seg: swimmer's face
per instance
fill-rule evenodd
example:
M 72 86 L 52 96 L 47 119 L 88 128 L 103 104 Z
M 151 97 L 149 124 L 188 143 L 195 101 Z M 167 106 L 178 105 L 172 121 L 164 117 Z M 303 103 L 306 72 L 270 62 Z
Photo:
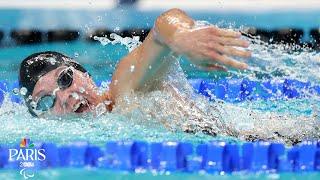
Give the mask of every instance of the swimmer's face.
M 83 113 L 91 111 L 101 100 L 100 95 L 98 95 L 97 87 L 89 75 L 70 67 L 63 66 L 49 72 L 40 78 L 36 84 L 34 90 L 32 94 L 32 100 L 35 102 L 39 102 L 40 99 L 47 96 L 53 96 L 55 99 L 53 105 L 48 111 L 53 114 L 58 115 L 62 115 L 72 113 Z M 64 88 L 61 88 L 61 78 L 68 70 L 71 71 L 71 82 L 70 78 L 66 78 L 62 79 L 62 83 L 67 84 Z

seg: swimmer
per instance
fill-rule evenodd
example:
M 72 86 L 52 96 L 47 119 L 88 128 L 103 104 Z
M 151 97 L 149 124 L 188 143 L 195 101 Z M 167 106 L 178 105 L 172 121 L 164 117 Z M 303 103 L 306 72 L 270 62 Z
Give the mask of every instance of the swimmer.
M 24 93 L 25 103 L 33 116 L 40 117 L 51 115 L 83 114 L 91 112 L 95 113 L 97 108 L 101 108 L 107 111 L 115 111 L 125 97 L 135 94 L 146 94 L 154 92 L 162 85 L 162 89 L 170 91 L 168 97 L 163 93 L 157 94 L 167 99 L 173 99 L 177 101 L 160 101 L 153 104 L 160 113 L 167 115 L 156 118 L 161 120 L 168 119 L 172 120 L 162 123 L 167 127 L 172 128 L 174 123 L 184 131 L 189 132 L 201 131 L 213 135 L 226 135 L 248 140 L 262 139 L 269 140 L 280 140 L 291 144 L 305 138 L 319 137 L 318 125 L 311 121 L 286 121 L 281 124 L 278 117 L 273 115 L 265 115 L 249 112 L 246 121 L 252 120 L 254 128 L 242 130 L 235 128 L 234 123 L 224 121 L 220 114 L 225 114 L 224 118 L 232 119 L 228 115 L 228 111 L 241 111 L 237 108 L 225 106 L 221 107 L 209 105 L 202 108 L 196 104 L 201 100 L 191 101 L 185 97 L 174 87 L 163 82 L 172 68 L 181 69 L 174 59 L 180 55 L 187 56 L 190 62 L 202 69 L 210 71 L 217 70 L 226 71 L 228 67 L 240 69 L 247 69 L 248 65 L 231 58 L 235 57 L 248 58 L 252 54 L 246 49 L 250 44 L 245 40 L 241 39 L 241 33 L 212 26 L 196 27 L 196 22 L 180 9 L 172 9 L 157 17 L 154 26 L 143 43 L 136 48 L 120 61 L 113 75 L 108 91 L 101 93 L 84 67 L 74 60 L 67 56 L 57 52 L 42 52 L 31 55 L 22 61 L 19 78 L 20 86 L 28 90 Z M 149 108 L 147 103 L 134 104 L 147 112 Z M 270 120 L 270 123 L 261 123 L 260 119 Z M 148 112 L 153 117 L 159 116 L 153 112 Z M 177 78 L 174 74 L 172 79 Z M 287 125 L 291 122 L 292 126 Z
M 250 44 L 246 41 L 241 39 L 241 34 L 230 30 L 222 29 L 212 26 L 201 28 L 194 28 L 195 21 L 189 17 L 186 13 L 178 9 L 171 9 L 158 17 L 153 28 L 143 43 L 120 61 L 113 75 L 109 91 L 102 94 L 96 93 L 97 88 L 92 79 L 83 66 L 66 56 L 56 52 L 43 52 L 34 54 L 23 60 L 21 64 L 19 77 L 20 87 L 24 87 L 28 90 L 24 96 L 30 113 L 35 116 L 49 112 L 53 114 L 60 115 L 71 113 L 81 113 L 92 111 L 98 104 L 106 102 L 106 107 L 110 112 L 113 106 L 117 104 L 117 100 L 129 93 L 148 89 L 151 91 L 154 86 L 156 81 L 160 80 L 167 72 L 171 62 L 162 59 L 172 53 L 179 55 L 184 55 L 188 56 L 191 62 L 196 65 L 207 70 L 225 70 L 224 65 L 236 68 L 243 69 L 248 68 L 247 64 L 233 60 L 230 56 L 247 57 L 251 56 L 249 51 L 236 49 L 234 46 L 242 47 L 246 48 Z

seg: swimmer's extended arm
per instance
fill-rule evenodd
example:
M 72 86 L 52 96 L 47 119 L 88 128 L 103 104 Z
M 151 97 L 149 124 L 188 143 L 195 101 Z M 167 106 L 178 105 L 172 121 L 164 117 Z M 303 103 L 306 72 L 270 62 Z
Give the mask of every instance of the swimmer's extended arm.
M 110 95 L 114 101 L 119 95 L 144 88 L 148 89 L 167 72 L 171 62 L 164 60 L 170 53 L 181 54 L 187 55 L 192 63 L 208 70 L 221 69 L 226 69 L 220 64 L 242 69 L 248 68 L 246 64 L 239 62 L 228 57 L 228 56 L 250 57 L 250 52 L 236 49 L 232 46 L 246 47 L 250 44 L 240 38 L 241 34 L 237 32 L 226 30 L 211 26 L 199 29 L 193 28 L 195 21 L 184 12 L 178 9 L 171 9 L 158 17 L 153 28 L 143 43 L 120 61 L 112 79 L 110 87 Z

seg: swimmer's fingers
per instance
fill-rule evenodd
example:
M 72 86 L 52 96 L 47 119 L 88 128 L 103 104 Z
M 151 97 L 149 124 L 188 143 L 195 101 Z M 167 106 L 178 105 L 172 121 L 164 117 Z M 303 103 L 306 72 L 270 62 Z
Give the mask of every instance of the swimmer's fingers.
M 236 46 L 246 48 L 249 46 L 249 42 L 245 40 L 237 38 L 223 37 L 215 37 L 212 39 L 214 42 L 218 42 L 223 45 L 232 46 Z
M 239 38 L 241 35 L 241 33 L 239 32 L 234 31 L 225 29 L 218 28 L 213 26 L 210 26 L 209 28 L 210 32 L 214 34 L 215 35 L 227 37 Z
M 222 54 L 224 54 L 232 56 L 236 56 L 240 57 L 247 58 L 251 56 L 251 52 L 249 51 L 244 50 L 240 50 L 230 46 L 223 46 L 219 44 L 215 43 L 211 43 L 210 45 L 209 43 L 209 47 L 213 50 L 215 50 Z
M 245 63 L 239 62 L 228 57 L 224 55 L 220 55 L 220 54 L 214 51 L 211 51 L 208 55 L 212 60 L 217 61 L 228 66 L 229 66 L 240 69 L 247 69 L 248 67 L 249 66 Z

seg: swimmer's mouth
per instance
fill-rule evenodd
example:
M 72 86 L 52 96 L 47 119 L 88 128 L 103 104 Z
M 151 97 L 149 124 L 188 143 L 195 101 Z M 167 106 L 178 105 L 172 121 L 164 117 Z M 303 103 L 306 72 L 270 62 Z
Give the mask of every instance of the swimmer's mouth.
M 86 112 L 90 109 L 88 101 L 84 100 L 81 101 L 74 106 L 73 111 L 73 112 L 77 113 L 81 113 Z

